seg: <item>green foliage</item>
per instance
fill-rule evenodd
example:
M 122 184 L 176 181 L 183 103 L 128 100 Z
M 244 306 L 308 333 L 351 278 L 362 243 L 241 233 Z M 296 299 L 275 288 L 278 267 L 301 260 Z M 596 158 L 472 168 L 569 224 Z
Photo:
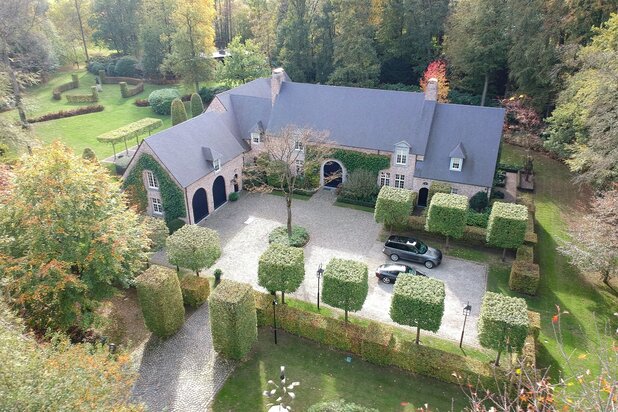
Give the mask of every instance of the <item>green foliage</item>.
M 151 107 L 154 112 L 161 115 L 170 115 L 171 111 L 171 106 L 173 99 L 180 98 L 180 94 L 177 89 L 160 89 L 154 91 L 149 95 L 148 100 Z
M 118 83 L 120 87 L 121 95 L 124 98 L 132 97 L 144 91 L 144 82 L 140 81 L 130 83 L 127 81 L 122 81 Z M 135 87 L 129 87 L 128 84 L 133 84 L 131 83 L 135 83 Z
M 258 284 L 271 292 L 278 291 L 289 293 L 296 291 L 302 283 L 305 277 L 304 258 L 304 254 L 303 249 L 276 243 L 271 243 L 267 250 L 260 257 L 258 267 Z
M 123 56 L 116 62 L 115 69 L 115 75 L 121 77 L 137 77 L 139 73 L 137 69 L 138 61 L 135 57 L 131 56 Z
M 182 227 L 185 226 L 185 222 L 182 220 L 178 218 L 173 220 L 167 224 L 169 229 L 170 234 L 172 234 Z
M 288 5 L 283 19 L 280 23 L 276 33 L 277 35 L 276 42 L 280 47 L 278 59 L 290 77 L 293 81 L 300 82 L 304 82 L 311 81 L 313 77 L 313 70 L 311 58 L 311 44 L 309 40 L 310 30 L 310 10 L 305 0 L 295 0 Z
M 168 237 L 166 241 L 166 253 L 171 264 L 190 269 L 199 274 L 200 269 L 210 267 L 221 256 L 221 249 L 219 237 L 215 230 L 195 225 L 185 225 Z
M 491 210 L 492 209 L 488 208 L 479 214 L 472 209 L 468 209 L 467 214 L 466 224 L 469 226 L 473 226 L 483 228 L 487 227 Z
M 159 183 L 159 188 L 161 195 L 165 220 L 172 233 L 171 222 L 178 218 L 186 216 L 185 201 L 183 192 L 154 158 L 148 154 L 142 153 L 135 163 L 128 176 L 124 179 L 123 186 L 133 204 L 137 206 L 139 211 L 145 211 L 148 203 L 147 195 L 143 180 L 143 171 L 146 170 L 152 171 Z
M 173 270 L 159 266 L 152 266 L 136 278 L 137 293 L 140 305 L 146 326 L 154 335 L 164 338 L 172 335 L 178 331 L 184 323 L 184 318 L 185 312 L 183 304 L 183 298 L 177 274 Z
M 168 0 L 143 0 L 141 2 L 139 35 L 142 48 L 142 64 L 146 77 L 159 78 L 165 73 L 161 73 L 160 68 L 164 60 L 166 54 L 171 48 L 171 36 L 175 30 L 175 26 L 170 24 L 170 17 L 176 7 L 176 1 Z
M 383 223 L 388 226 L 399 225 L 405 225 L 413 208 L 416 197 L 416 193 L 406 189 L 395 188 L 390 186 L 383 186 L 379 192 L 376 204 L 374 216 L 376 222 Z
M 353 403 L 349 403 L 342 399 L 333 401 L 323 402 L 311 406 L 306 412 L 378 412 L 378 410 L 373 408 L 369 408 Z
M 137 42 L 138 38 L 137 34 L 139 26 L 138 23 L 139 1 L 135 0 L 130 0 L 119 2 L 112 0 L 94 0 L 92 3 L 92 17 L 89 23 L 93 30 L 92 38 L 95 43 L 101 43 L 107 46 L 111 50 L 115 50 L 120 54 L 125 55 L 136 52 L 138 47 Z M 110 63 L 112 70 L 115 70 L 115 63 Z
M 166 240 L 170 234 L 169 230 L 163 219 L 158 218 L 150 216 L 143 216 L 143 222 L 149 237 L 150 241 L 150 251 L 155 252 L 163 249 L 164 245 L 165 247 Z
M 430 204 L 433 197 L 436 193 L 443 193 L 450 194 L 452 189 L 452 186 L 448 183 L 435 181 L 430 184 L 430 186 L 428 192 L 427 204 L 429 205 Z
M 171 106 L 171 116 L 172 126 L 177 125 L 187 120 L 188 116 L 184 104 L 179 97 L 172 101 Z
M 192 117 L 196 117 L 203 113 L 204 109 L 204 106 L 201 98 L 199 94 L 195 93 L 191 93 L 190 103 L 191 115 Z
M 499 202 L 494 202 L 490 216 L 487 231 L 487 243 L 497 247 L 515 249 L 522 245 L 525 239 L 528 221 L 528 211 L 526 207 L 522 205 Z
M 217 75 L 220 80 L 233 87 L 261 77 L 267 77 L 270 73 L 266 58 L 260 49 L 260 47 L 250 39 L 246 39 L 243 44 L 239 35 L 237 36 L 226 46 L 231 55 L 224 60 L 223 64 L 219 67 Z
M 98 136 L 96 140 L 106 143 L 120 143 L 133 138 L 137 140 L 140 136 L 153 131 L 162 126 L 162 122 L 160 119 L 152 118 L 145 118 Z
M 363 153 L 357 151 L 341 149 L 335 149 L 329 157 L 339 160 L 343 163 L 348 173 L 351 173 L 358 169 L 364 169 L 374 173 L 376 183 L 379 171 L 390 167 L 390 156 Z
M 210 291 L 210 281 L 206 278 L 194 276 L 185 276 L 180 281 L 180 285 L 184 304 L 193 307 L 198 307 L 207 301 Z
M 533 263 L 534 257 L 534 250 L 532 246 L 523 245 L 518 248 L 516 254 L 516 260 L 524 262 Z
M 227 280 L 223 280 L 214 290 L 209 299 L 209 307 L 211 323 L 211 330 L 214 350 L 224 356 L 234 359 L 241 359 L 248 354 L 257 338 L 257 322 L 255 301 L 252 287 L 247 284 Z
M 216 95 L 230 89 L 225 85 L 215 85 L 217 86 L 205 87 L 200 88 L 198 93 L 202 99 L 203 102 L 207 104 L 211 102 Z
M 52 94 L 54 100 L 61 100 L 61 94 L 66 91 L 73 89 L 79 88 L 79 79 L 76 74 L 72 74 L 72 79 L 70 82 L 62 84 L 53 89 Z
M 509 289 L 529 295 L 536 295 L 540 280 L 540 275 L 539 266 L 533 263 L 516 259 L 513 263 L 512 266 L 509 279 Z
M 426 228 L 427 231 L 441 234 L 449 237 L 458 238 L 462 237 L 466 226 L 466 222 L 468 207 L 468 200 L 466 196 L 454 194 L 436 193 L 431 200 L 427 217 Z
M 493 349 L 499 352 L 505 349 L 511 352 L 518 352 L 523 348 L 524 342 L 528 333 L 529 324 L 527 307 L 525 299 L 506 296 L 501 294 L 490 292 L 486 292 L 482 303 L 478 327 L 480 344 L 486 348 Z
M 66 98 L 68 103 L 93 103 L 98 102 L 99 98 L 98 96 L 98 92 L 96 86 L 92 86 L 91 89 L 91 94 L 87 95 L 65 95 Z
M 445 287 L 442 281 L 422 276 L 405 275 L 398 278 L 393 291 L 393 297 L 390 310 L 390 316 L 393 321 L 403 325 L 414 326 L 427 331 L 437 332 L 440 327 L 444 311 Z
M 269 243 L 275 243 L 287 246 L 299 247 L 303 247 L 308 243 L 310 236 L 306 229 L 300 226 L 293 225 L 292 228 L 292 235 L 288 236 L 287 230 L 287 226 L 281 226 L 274 229 L 269 235 Z
M 489 205 L 487 193 L 488 192 L 480 191 L 475 194 L 469 199 L 469 207 L 477 212 L 483 212 Z
M 239 199 L 239 195 L 238 192 L 233 192 L 229 194 L 228 199 L 231 201 L 237 201 Z
M 322 298 L 323 302 L 334 307 L 345 310 L 346 320 L 348 311 L 357 311 L 361 309 L 368 293 L 368 267 L 363 263 L 345 259 L 333 258 L 326 266 L 324 274 L 322 293 Z
M 372 172 L 365 169 L 357 169 L 348 174 L 348 179 L 342 184 L 341 196 L 348 198 L 368 201 L 375 200 L 379 191 L 379 188 L 377 184 L 376 177 Z
M 366 328 L 363 338 L 361 349 L 361 355 L 363 359 L 375 364 L 382 365 L 388 365 L 390 361 L 390 357 L 389 356 L 393 341 L 392 334 L 387 329 L 384 324 L 372 321 L 370 321 Z
M 82 158 L 85 160 L 94 161 L 96 162 L 97 160 L 96 155 L 93 150 L 89 148 L 85 148 L 82 154 Z

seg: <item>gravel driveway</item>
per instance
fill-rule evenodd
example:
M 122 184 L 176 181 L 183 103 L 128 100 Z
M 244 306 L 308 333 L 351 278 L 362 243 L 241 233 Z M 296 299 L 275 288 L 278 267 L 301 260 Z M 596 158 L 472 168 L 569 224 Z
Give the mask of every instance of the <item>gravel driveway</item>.
M 300 288 L 292 296 L 315 303 L 317 296 L 317 280 L 314 274 L 321 262 L 324 266 L 333 257 L 362 261 L 369 266 L 369 293 L 362 310 L 355 315 L 391 323 L 389 315 L 393 286 L 379 283 L 374 275 L 374 268 L 390 260 L 382 253 L 383 242 L 378 241 L 381 227 L 374 222 L 372 213 L 334 206 L 335 194 L 324 189 L 307 201 L 293 200 L 293 223 L 305 227 L 312 237 L 305 248 L 306 278 Z M 239 201 L 231 202 L 211 215 L 202 225 L 217 230 L 221 237 L 223 252 L 221 257 L 211 269 L 218 268 L 223 269 L 223 277 L 249 283 L 257 288 L 257 269 L 259 257 L 267 247 L 269 232 L 286 221 L 285 199 L 276 195 L 243 193 Z M 477 323 L 481 300 L 486 289 L 487 267 L 481 264 L 445 256 L 440 267 L 429 270 L 420 265 L 414 265 L 427 275 L 444 281 L 446 285 L 445 313 L 438 336 L 459 341 L 463 322 L 462 307 L 469 301 L 473 310 L 468 320 L 464 341 L 470 345 L 478 346 L 477 333 Z

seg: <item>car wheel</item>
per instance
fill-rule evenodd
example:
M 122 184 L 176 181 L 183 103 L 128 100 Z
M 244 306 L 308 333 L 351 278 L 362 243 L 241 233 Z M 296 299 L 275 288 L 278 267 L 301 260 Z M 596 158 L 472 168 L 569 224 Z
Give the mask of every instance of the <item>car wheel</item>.
M 424 266 L 429 269 L 431 269 L 436 265 L 431 261 L 425 261 Z
M 385 276 L 381 278 L 381 279 L 383 283 L 387 284 L 391 283 L 391 282 L 390 278 L 389 278 Z
M 392 254 L 391 253 L 390 258 L 393 261 L 397 261 L 399 260 L 399 256 L 396 254 Z

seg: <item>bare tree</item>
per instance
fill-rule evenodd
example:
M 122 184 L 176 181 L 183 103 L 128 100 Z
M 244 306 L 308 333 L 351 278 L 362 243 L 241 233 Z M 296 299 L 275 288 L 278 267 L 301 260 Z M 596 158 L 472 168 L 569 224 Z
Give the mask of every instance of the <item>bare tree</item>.
M 253 164 L 245 166 L 245 173 L 248 190 L 259 192 L 270 192 L 277 189 L 284 193 L 287 211 L 287 228 L 288 236 L 292 236 L 292 204 L 294 191 L 302 181 L 303 186 L 318 187 L 320 182 L 319 177 L 320 167 L 327 158 L 331 150 L 327 140 L 328 132 L 288 125 L 275 134 L 268 133 L 261 135 L 259 143 L 253 143 L 253 151 L 257 152 Z M 333 175 L 326 178 L 327 181 L 338 177 Z

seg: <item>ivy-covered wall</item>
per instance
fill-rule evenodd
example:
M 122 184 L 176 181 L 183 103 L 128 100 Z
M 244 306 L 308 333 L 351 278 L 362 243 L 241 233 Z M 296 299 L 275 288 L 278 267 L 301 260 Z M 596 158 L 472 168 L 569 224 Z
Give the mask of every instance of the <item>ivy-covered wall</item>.
M 142 178 L 144 170 L 150 170 L 158 180 L 165 220 L 168 225 L 174 219 L 186 217 L 186 210 L 183 192 L 175 183 L 168 174 L 154 158 L 146 153 L 142 153 L 130 173 L 124 181 L 123 186 L 132 202 L 137 205 L 140 211 L 146 211 L 148 203 L 147 192 Z
M 337 149 L 332 152 L 331 157 L 341 161 L 347 170 L 348 174 L 358 169 L 364 169 L 369 171 L 377 177 L 380 170 L 389 168 L 391 159 L 390 155 L 386 155 L 370 154 L 351 150 Z

